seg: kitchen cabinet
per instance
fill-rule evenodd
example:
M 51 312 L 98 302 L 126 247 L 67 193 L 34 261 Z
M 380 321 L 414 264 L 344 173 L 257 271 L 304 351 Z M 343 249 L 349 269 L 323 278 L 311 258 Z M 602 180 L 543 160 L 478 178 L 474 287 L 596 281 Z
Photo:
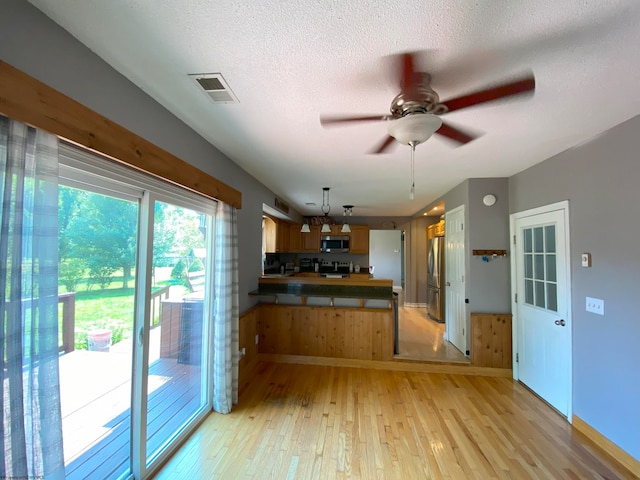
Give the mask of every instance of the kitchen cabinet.
M 263 219 L 263 234 L 264 248 L 266 253 L 275 253 L 276 251 L 277 224 L 272 218 L 265 216 Z
M 306 234 L 300 232 L 302 225 L 293 223 L 289 225 L 289 252 L 295 252 L 295 253 L 303 251 L 302 248 L 302 240 L 303 242 L 302 236 Z
M 438 223 L 430 225 L 427 228 L 427 238 L 442 237 L 445 235 L 445 231 L 444 220 L 440 220 Z
M 365 225 L 350 225 L 351 230 L 350 237 L 350 253 L 355 254 L 369 254 L 369 226 Z
M 282 221 L 277 221 L 276 228 L 276 238 L 275 243 L 276 247 L 275 251 L 278 253 L 289 252 L 289 245 L 290 223 Z
M 310 227 L 310 232 L 306 233 L 301 233 L 302 247 L 302 252 L 309 253 L 320 253 L 320 234 L 321 226 L 315 225 Z

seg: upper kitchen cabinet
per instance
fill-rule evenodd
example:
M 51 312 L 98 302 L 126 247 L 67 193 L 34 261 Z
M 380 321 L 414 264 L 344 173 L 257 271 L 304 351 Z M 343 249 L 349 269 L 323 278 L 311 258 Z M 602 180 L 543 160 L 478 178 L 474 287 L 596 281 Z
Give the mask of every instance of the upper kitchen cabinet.
M 276 253 L 277 222 L 268 216 L 263 216 L 263 227 L 262 227 L 264 251 L 267 253 Z
M 290 251 L 290 228 L 291 224 L 289 222 L 279 221 L 277 222 L 276 237 L 276 253 L 282 253 Z
M 369 226 L 365 225 L 350 225 L 351 233 L 349 234 L 350 238 L 349 252 L 353 254 L 369 254 Z
M 306 233 L 301 233 L 302 247 L 302 252 L 309 253 L 320 253 L 320 234 L 321 226 L 315 225 L 310 227 L 310 232 Z
M 303 251 L 302 244 L 303 238 L 302 240 L 302 236 L 306 234 L 300 232 L 303 225 L 293 223 L 289 225 L 289 252 L 299 252 Z

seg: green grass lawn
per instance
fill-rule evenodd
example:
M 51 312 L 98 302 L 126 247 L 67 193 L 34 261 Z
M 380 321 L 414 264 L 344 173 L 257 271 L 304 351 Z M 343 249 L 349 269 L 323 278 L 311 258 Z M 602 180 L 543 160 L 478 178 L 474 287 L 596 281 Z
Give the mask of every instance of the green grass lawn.
M 96 289 L 89 291 L 76 291 L 75 314 L 75 349 L 87 349 L 87 331 L 106 328 L 112 331 L 112 344 L 133 336 L 134 309 L 134 288 L 108 288 L 102 290 Z M 60 304 L 59 317 L 60 321 L 59 330 L 60 344 L 62 331 L 62 310 Z M 175 283 L 171 281 L 162 281 L 154 290 Z

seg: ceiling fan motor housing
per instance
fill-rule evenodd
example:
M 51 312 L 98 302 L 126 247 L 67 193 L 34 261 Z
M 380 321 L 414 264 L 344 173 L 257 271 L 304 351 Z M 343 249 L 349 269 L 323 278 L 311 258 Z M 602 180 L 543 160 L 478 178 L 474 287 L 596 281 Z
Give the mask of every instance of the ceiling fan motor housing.
M 393 99 L 390 110 L 393 118 L 400 118 L 408 115 L 428 113 L 438 115 L 448 112 L 446 106 L 439 103 L 439 97 L 435 91 L 431 88 L 430 84 L 431 76 L 427 73 L 419 72 L 415 72 L 415 76 L 419 76 L 419 81 L 413 84 L 410 89 L 406 89 L 401 92 Z

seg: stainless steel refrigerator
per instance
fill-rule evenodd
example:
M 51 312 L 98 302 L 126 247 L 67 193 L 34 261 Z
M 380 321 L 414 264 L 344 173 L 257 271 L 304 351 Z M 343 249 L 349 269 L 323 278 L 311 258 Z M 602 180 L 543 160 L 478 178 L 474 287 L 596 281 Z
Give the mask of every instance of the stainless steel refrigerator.
M 434 237 L 427 240 L 428 254 L 427 261 L 428 265 L 427 276 L 427 314 L 433 320 L 441 323 L 445 323 L 444 310 L 444 237 Z

